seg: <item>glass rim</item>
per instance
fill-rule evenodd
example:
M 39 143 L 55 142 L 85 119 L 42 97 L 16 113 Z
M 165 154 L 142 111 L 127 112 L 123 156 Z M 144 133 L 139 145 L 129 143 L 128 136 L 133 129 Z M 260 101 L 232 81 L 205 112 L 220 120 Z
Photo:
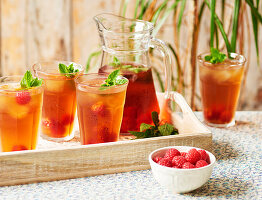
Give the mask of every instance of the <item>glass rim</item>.
M 76 84 L 82 86 L 86 86 L 90 88 L 98 88 L 102 87 L 100 85 L 98 86 L 90 86 L 89 84 L 85 83 L 81 83 L 81 80 L 80 80 L 82 77 L 95 76 L 99 77 L 100 75 L 103 76 L 104 76 L 105 80 L 110 73 L 85 73 L 80 75 L 74 79 L 75 83 Z M 121 79 L 123 79 L 127 80 L 127 82 L 121 85 L 117 85 L 106 87 L 104 88 L 120 88 L 128 85 L 129 81 L 128 79 L 121 75 L 120 74 Z
M 232 60 L 238 61 L 238 63 L 235 63 L 233 62 L 229 64 L 226 65 L 228 66 L 235 67 L 242 66 L 246 63 L 246 59 L 245 56 L 242 55 L 237 53 L 231 53 L 233 52 L 229 53 L 233 58 Z M 202 53 L 197 56 L 197 58 L 198 62 L 205 65 L 206 66 L 215 66 L 213 65 L 221 66 L 221 63 L 210 63 L 209 61 L 205 61 L 204 58 L 206 55 L 210 55 L 210 52 L 204 52 L 206 53 Z M 239 58 L 240 59 L 236 59 L 237 55 Z
M 146 24 L 148 28 L 144 30 L 133 32 L 118 32 L 111 30 L 107 29 L 102 23 L 100 23 L 104 29 L 102 30 L 106 33 L 110 33 L 118 35 L 123 35 L 121 34 L 128 35 L 126 34 L 130 35 L 143 34 L 153 32 L 151 31 L 155 28 L 154 27 L 153 23 L 146 21 L 137 19 L 125 18 L 126 17 L 116 15 L 111 13 L 105 13 L 107 12 L 98 14 L 92 18 L 96 21 L 99 21 L 99 16 L 106 15 L 114 16 L 119 18 L 123 20 L 124 21 L 137 22 L 141 23 Z
M 56 60 L 48 61 L 42 60 L 44 61 L 40 61 L 34 64 L 33 63 L 32 69 L 34 72 L 39 73 L 42 75 L 47 75 L 45 76 L 52 75 L 58 76 L 73 75 L 77 75 L 79 73 L 84 71 L 85 70 L 83 66 L 80 64 L 76 63 L 72 61 L 64 61 L 60 60 L 62 61 Z M 60 73 L 48 72 L 44 71 L 41 69 L 34 68 L 38 65 L 42 66 L 44 63 L 49 64 L 56 63 L 60 64 L 58 63 L 70 63 L 70 64 L 72 63 L 81 68 L 82 69 L 77 72 L 71 73 L 66 73 L 62 74 Z M 58 68 L 58 65 L 57 66 Z
M 11 76 L 6 76 L 0 77 L 0 85 L 4 83 L 8 84 L 9 82 L 12 83 L 18 83 L 22 80 L 23 76 L 24 75 L 9 75 Z M 43 81 L 41 86 L 31 87 L 29 89 L 17 90 L 16 91 L 8 89 L 1 89 L 0 87 L 0 92 L 16 93 L 20 92 L 27 91 L 37 90 L 43 88 L 44 84 Z M 9 78 L 20 78 L 20 81 L 7 81 L 5 82 L 2 80 L 7 79 Z

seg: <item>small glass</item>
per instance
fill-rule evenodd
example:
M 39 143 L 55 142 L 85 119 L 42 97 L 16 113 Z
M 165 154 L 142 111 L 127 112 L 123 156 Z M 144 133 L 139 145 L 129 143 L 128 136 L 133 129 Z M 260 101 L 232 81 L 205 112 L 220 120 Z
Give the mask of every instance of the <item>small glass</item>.
M 41 134 L 42 138 L 58 142 L 63 141 L 67 141 L 73 138 L 74 134 L 73 130 L 76 108 L 76 92 L 74 80 L 77 76 L 83 73 L 84 69 L 81 65 L 72 62 L 56 61 L 52 61 L 48 62 L 40 62 L 33 65 L 33 70 L 36 76 L 44 80 L 44 85 L 43 108 L 42 113 Z M 73 63 L 75 69 L 79 69 L 79 72 L 73 73 L 61 74 L 59 71 L 59 63 L 62 63 L 68 66 Z
M 41 112 L 43 95 L 43 86 L 34 87 L 30 89 L 25 90 L 21 90 L 20 86 L 20 82 L 24 76 L 8 76 L 0 78 L 0 143 L 2 152 L 18 151 L 23 150 L 32 150 L 36 148 L 38 137 L 38 132 L 40 121 Z
M 113 142 L 118 141 L 122 119 L 128 81 L 125 84 L 108 87 L 101 88 L 101 84 L 107 79 L 108 74 L 87 74 L 80 76 L 75 80 L 76 84 L 77 104 L 80 133 L 81 144 L 84 145 L 89 144 L 109 142 Z M 123 77 L 121 79 L 127 79 Z
M 241 83 L 243 78 L 245 61 L 246 61 L 245 57 L 241 55 L 234 53 L 229 54 L 232 59 L 227 59 L 221 63 L 213 64 L 209 62 L 204 60 L 205 56 L 211 54 L 209 53 L 198 55 L 199 69 L 200 87 L 204 117 L 206 123 L 211 126 L 220 127 L 227 127 L 232 126 L 236 123 L 234 117 L 238 102 L 240 91 Z

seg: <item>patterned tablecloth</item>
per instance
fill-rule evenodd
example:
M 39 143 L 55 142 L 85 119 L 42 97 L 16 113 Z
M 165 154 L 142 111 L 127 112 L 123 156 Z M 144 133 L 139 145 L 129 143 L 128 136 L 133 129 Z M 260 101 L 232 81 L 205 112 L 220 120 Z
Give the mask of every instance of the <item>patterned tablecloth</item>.
M 213 135 L 213 151 L 217 159 L 211 179 L 202 187 L 190 193 L 173 195 L 161 189 L 158 183 L 154 180 L 151 170 L 138 171 L 123 173 L 82 178 L 60 181 L 23 185 L 4 187 L 0 187 L 0 199 L 50 199 L 54 200 L 59 199 L 121 199 L 177 199 L 241 199 L 245 200 L 258 199 L 262 199 L 262 112 L 238 112 L 236 116 L 237 122 L 237 126 L 226 129 L 221 129 L 211 128 Z M 197 114 L 201 120 L 200 113 Z

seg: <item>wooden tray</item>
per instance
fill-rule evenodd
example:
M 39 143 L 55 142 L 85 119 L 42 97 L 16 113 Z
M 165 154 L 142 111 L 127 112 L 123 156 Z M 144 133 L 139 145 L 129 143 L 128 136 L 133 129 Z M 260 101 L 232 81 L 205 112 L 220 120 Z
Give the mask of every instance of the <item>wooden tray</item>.
M 158 148 L 169 146 L 193 146 L 205 149 L 210 151 L 212 147 L 212 134 L 204 125 L 200 123 L 187 104 L 185 107 L 178 105 L 182 108 L 183 118 L 177 113 L 173 113 L 173 119 L 180 133 L 179 135 L 143 139 L 131 140 L 127 137 L 122 137 L 121 141 L 109 143 L 86 145 L 80 145 L 79 138 L 79 133 L 71 142 L 61 143 L 57 143 L 39 139 L 38 149 L 30 151 L 10 152 L 0 153 L 0 186 L 3 186 L 36 182 L 48 181 L 82 177 L 139 170 L 149 169 L 150 167 L 148 160 L 149 153 Z M 175 100 L 179 105 L 181 102 L 185 103 L 183 97 L 176 94 Z

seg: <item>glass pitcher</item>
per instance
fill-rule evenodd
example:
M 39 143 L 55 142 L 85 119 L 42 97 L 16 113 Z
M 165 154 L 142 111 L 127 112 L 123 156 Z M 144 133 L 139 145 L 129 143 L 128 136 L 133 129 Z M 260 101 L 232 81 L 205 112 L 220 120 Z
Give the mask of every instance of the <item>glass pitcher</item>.
M 128 135 L 128 131 L 139 131 L 140 125 L 142 123 L 153 124 L 151 114 L 153 111 L 157 111 L 160 115 L 160 119 L 170 123 L 175 122 L 180 132 L 190 132 L 198 130 L 197 128 L 193 130 L 184 125 L 190 123 L 191 125 L 196 124 L 194 127 L 202 127 L 201 131 L 205 130 L 195 116 L 183 97 L 179 93 L 171 91 L 171 58 L 167 46 L 160 40 L 152 37 L 152 32 L 154 27 L 152 23 L 146 21 L 129 19 L 111 14 L 99 14 L 93 18 L 96 22 L 102 44 L 102 57 L 101 66 L 99 70 L 100 73 L 104 72 L 108 73 L 116 69 L 120 69 L 123 76 L 129 79 L 122 123 L 120 133 L 123 135 Z M 151 65 L 149 57 L 149 51 L 150 47 L 158 49 L 161 53 L 163 57 L 165 65 L 165 95 L 162 94 L 161 102 L 161 110 L 160 108 L 153 81 Z M 175 101 L 181 108 L 183 114 L 183 118 L 175 114 L 172 117 L 172 122 L 171 119 L 171 113 L 169 107 L 170 100 Z

